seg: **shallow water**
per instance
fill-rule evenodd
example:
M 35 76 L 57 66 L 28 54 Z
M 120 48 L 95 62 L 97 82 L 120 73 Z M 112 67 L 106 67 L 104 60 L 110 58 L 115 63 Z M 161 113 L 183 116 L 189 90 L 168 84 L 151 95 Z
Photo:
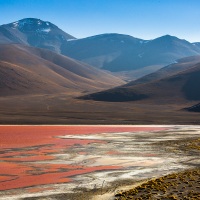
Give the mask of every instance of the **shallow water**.
M 184 169 L 189 167 L 199 159 L 194 156 L 191 163 L 191 156 L 168 151 L 162 146 L 157 145 L 160 142 L 166 142 L 196 137 L 200 136 L 200 126 L 154 126 L 0 126 L 0 136 L 1 140 L 0 145 L 0 199 L 19 199 L 24 197 L 41 196 L 71 192 L 81 188 L 93 189 L 102 187 L 102 183 L 105 187 L 111 185 L 113 181 L 117 181 L 125 179 L 142 180 L 146 178 L 163 175 L 177 170 Z

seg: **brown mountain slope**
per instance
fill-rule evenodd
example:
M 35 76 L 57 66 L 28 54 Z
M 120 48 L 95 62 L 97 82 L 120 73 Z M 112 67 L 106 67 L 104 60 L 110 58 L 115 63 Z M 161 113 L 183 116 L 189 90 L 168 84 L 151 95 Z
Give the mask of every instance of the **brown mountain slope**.
M 25 69 L 21 66 L 12 64 L 4 61 L 0 61 L 0 84 L 1 96 L 9 95 L 12 94 L 35 93 L 40 92 L 38 93 L 47 92 L 58 91 L 62 91 L 63 88 L 47 79 L 42 79 L 41 76 L 37 74 Z
M 0 95 L 2 96 L 6 95 L 27 94 L 47 93 L 72 92 L 95 91 L 113 87 L 124 83 L 122 80 L 111 75 L 75 60 L 52 52 L 47 50 L 40 49 L 19 45 L 2 44 L 0 47 L 0 91 L 1 89 Z
M 126 85 L 116 88 L 105 91 L 87 95 L 80 98 L 86 99 L 90 99 L 98 101 L 108 101 L 115 102 L 130 101 L 141 100 L 150 101 L 154 103 L 154 104 L 159 103 L 173 103 L 178 104 L 184 101 L 184 102 L 193 100 L 195 101 L 200 100 L 200 90 L 199 86 L 200 82 L 200 62 L 199 64 L 194 65 L 188 69 L 171 76 L 159 80 L 153 81 L 147 83 L 135 85 L 134 86 Z

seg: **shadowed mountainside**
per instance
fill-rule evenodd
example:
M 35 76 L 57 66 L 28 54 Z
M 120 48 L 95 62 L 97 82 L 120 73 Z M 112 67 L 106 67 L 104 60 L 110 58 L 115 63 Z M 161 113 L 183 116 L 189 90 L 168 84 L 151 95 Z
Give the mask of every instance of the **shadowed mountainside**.
M 154 80 L 144 83 L 134 85 L 134 81 L 132 84 L 129 84 L 112 89 L 92 94 L 81 97 L 80 98 L 87 100 L 106 101 L 129 101 L 142 100 L 144 99 L 149 101 L 153 101 L 154 103 L 159 102 L 171 103 L 174 101 L 195 101 L 200 100 L 200 90 L 199 86 L 200 82 L 200 63 L 191 66 L 187 69 L 177 73 L 175 75 L 169 76 L 169 74 L 164 78 L 158 80 Z M 116 100 L 116 93 L 118 99 Z
M 200 103 L 196 104 L 192 106 L 185 108 L 184 109 L 191 112 L 200 112 Z
M 21 45 L 13 45 L 8 44 L 4 45 L 0 45 L 0 80 L 1 96 L 7 95 L 26 94 L 47 93 L 72 92 L 82 92 L 95 91 L 113 87 L 125 83 L 121 80 L 111 75 L 75 60 L 52 52 L 47 50 L 34 48 Z
M 154 81 L 171 76 L 188 69 L 194 66 L 195 64 L 200 63 L 200 57 L 199 55 L 197 56 L 186 57 L 178 60 L 174 63 L 164 67 L 160 69 L 155 72 L 142 77 L 134 81 L 129 82 L 127 85 L 127 86 L 131 86 L 135 85 L 149 82 Z

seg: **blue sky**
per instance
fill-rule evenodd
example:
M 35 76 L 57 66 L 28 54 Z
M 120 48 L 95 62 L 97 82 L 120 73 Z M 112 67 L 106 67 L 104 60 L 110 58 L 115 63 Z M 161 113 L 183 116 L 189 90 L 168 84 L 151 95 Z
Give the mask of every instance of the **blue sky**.
M 49 21 L 55 24 L 66 32 L 78 38 L 80 38 L 105 33 L 118 33 L 132 35 L 132 36 L 144 39 L 152 39 L 163 35 L 170 34 L 189 41 L 192 42 L 200 41 L 200 0 L 0 0 L 0 24 L 4 24 L 16 21 L 23 18 L 32 17 L 41 19 L 45 21 Z

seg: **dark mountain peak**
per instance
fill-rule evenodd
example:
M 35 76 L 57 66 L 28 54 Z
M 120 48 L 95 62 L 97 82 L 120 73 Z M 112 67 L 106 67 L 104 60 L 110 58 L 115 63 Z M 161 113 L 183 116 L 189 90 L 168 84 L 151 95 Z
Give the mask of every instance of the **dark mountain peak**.
M 137 38 L 134 37 L 129 35 L 124 34 L 112 33 L 106 33 L 102 34 L 96 35 L 89 37 L 88 37 L 84 39 L 99 40 L 110 40 L 114 41 L 121 40 L 119 41 L 125 40 L 131 41 L 130 40 L 134 41 L 132 40 L 137 41 L 144 41 L 144 40 Z
M 95 35 L 90 37 L 92 38 L 92 37 L 96 38 L 107 37 L 113 37 L 126 36 L 132 37 L 132 36 L 124 34 L 114 33 L 104 33 L 102 34 Z
M 168 34 L 163 36 L 162 36 L 155 39 L 153 40 L 157 40 L 162 41 L 160 40 L 165 41 L 169 41 L 182 40 L 176 37 L 177 36 L 172 36 Z
M 167 34 L 160 37 L 161 38 L 177 38 L 177 37 Z
M 17 29 L 23 32 L 39 32 L 48 33 L 53 29 L 57 29 L 59 28 L 55 25 L 47 21 L 43 21 L 39 19 L 35 18 L 26 18 L 9 24 L 9 25 L 12 29 Z
M 169 39 L 180 39 L 178 37 L 167 34 L 165 35 L 164 35 L 158 38 Z
M 5 24 L 1 26 L 0 27 L 0 43 L 4 44 L 5 43 L 15 43 L 28 45 L 36 47 L 48 49 L 55 52 L 60 53 L 60 48 L 63 42 L 68 40 L 71 39 L 75 39 L 74 37 L 66 33 L 59 28 L 55 25 L 50 22 L 35 18 L 26 18 L 19 20 L 9 24 Z
M 44 21 L 38 18 L 24 18 L 15 22 L 14 23 L 29 24 L 39 24 L 44 22 Z
M 167 34 L 167 35 L 162 36 L 155 39 L 152 41 L 164 42 L 168 43 L 172 42 L 185 43 L 190 44 L 187 40 L 181 39 L 175 36 L 172 36 Z
M 22 25 L 27 24 L 31 24 L 32 25 L 36 24 L 40 25 L 45 23 L 49 23 L 51 22 L 44 21 L 40 19 L 36 18 L 25 18 L 23 19 L 22 19 L 12 23 L 10 24 L 18 23 Z

